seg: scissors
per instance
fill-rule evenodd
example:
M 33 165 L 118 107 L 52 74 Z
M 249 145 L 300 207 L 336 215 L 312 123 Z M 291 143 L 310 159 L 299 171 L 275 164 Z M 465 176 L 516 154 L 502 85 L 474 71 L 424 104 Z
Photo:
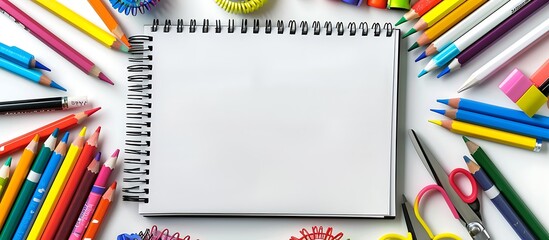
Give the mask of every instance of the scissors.
M 421 190 L 416 199 L 414 206 L 414 212 L 419 213 L 418 205 L 423 195 L 432 190 L 437 190 L 444 196 L 452 212 L 457 211 L 454 215 L 464 226 L 467 230 L 470 236 L 475 240 L 489 240 L 490 237 L 480 217 L 480 204 L 476 198 L 478 190 L 475 180 L 467 170 L 458 168 L 453 171 L 448 175 L 434 156 L 420 139 L 413 129 L 409 129 L 409 136 L 413 145 L 421 160 L 437 184 L 430 185 Z M 473 190 L 469 196 L 462 193 L 455 183 L 455 178 L 458 174 L 463 174 L 468 178 Z M 433 235 L 419 214 L 415 214 L 420 222 L 429 234 L 430 238 L 424 239 L 434 239 Z
M 405 236 L 393 233 L 386 234 L 379 239 L 382 240 L 417 240 L 432 239 L 436 240 L 443 239 L 448 239 L 461 240 L 461 238 L 454 234 L 450 233 L 444 233 L 434 236 L 429 232 L 428 227 L 425 229 L 424 222 L 419 214 L 419 211 L 415 211 L 419 205 L 414 204 L 413 208 L 408 201 L 403 193 L 401 205 L 403 212 L 408 231 L 407 235 Z M 450 204 L 451 211 L 453 209 L 452 213 L 457 214 Z M 459 218 L 455 214 L 454 217 Z M 416 198 L 416 202 L 419 200 Z

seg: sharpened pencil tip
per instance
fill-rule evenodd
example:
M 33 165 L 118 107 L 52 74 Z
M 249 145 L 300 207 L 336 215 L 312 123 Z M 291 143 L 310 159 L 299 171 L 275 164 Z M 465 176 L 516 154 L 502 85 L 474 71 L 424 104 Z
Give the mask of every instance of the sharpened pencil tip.
M 95 108 L 88 110 L 84 112 L 87 116 L 90 116 L 102 108 L 100 107 L 96 107 L 98 108 Z
M 423 76 L 428 73 L 426 70 L 422 70 L 418 75 L 418 79 L 419 78 Z
M 405 22 L 407 22 L 407 19 L 405 17 L 401 17 L 397 22 L 395 25 L 396 26 L 397 26 Z
M 120 43 L 120 51 L 127 53 L 129 52 L 129 47 L 122 43 L 121 45 Z
M 466 136 L 462 136 L 462 138 L 464 141 L 465 142 L 469 142 L 470 141 Z
M 449 99 L 437 99 L 436 101 L 443 104 L 447 104 L 445 105 L 449 104 Z
M 417 42 L 413 42 L 415 43 L 409 48 L 408 49 L 407 51 L 411 51 L 419 47 L 419 44 Z
M 428 120 L 429 122 L 437 125 L 442 126 L 442 121 L 440 120 Z
M 79 136 L 84 137 L 86 133 L 87 129 L 88 128 L 84 126 L 79 133 Z
M 114 83 L 105 75 L 101 72 L 98 77 L 99 79 L 112 85 L 114 85 Z
M 118 149 L 116 149 L 111 156 L 112 157 L 118 157 L 119 155 L 120 150 Z
M 9 156 L 4 165 L 9 166 L 11 166 L 12 158 L 13 157 Z
M 430 111 L 443 115 L 445 115 L 446 111 L 447 110 L 437 109 L 430 109 Z
M 58 133 L 59 135 L 59 128 L 57 128 L 54 130 L 53 131 L 51 134 L 52 136 L 56 138 L 57 136 Z
M 417 32 L 417 30 L 413 28 L 412 27 L 409 31 L 402 36 L 403 39 Z
M 464 159 L 466 163 L 472 162 L 471 161 L 471 159 L 469 157 L 465 156 L 463 156 Z
M 417 62 L 427 57 L 425 50 L 424 52 L 423 52 L 416 58 L 415 62 Z
M 94 160 L 99 161 L 101 157 L 101 152 L 97 152 L 94 158 Z
M 35 61 L 35 67 L 43 70 L 50 71 L 52 70 L 50 69 L 44 65 L 37 61 Z
M 449 73 L 451 72 L 449 71 L 451 71 L 449 67 L 447 67 L 443 69 L 437 76 L 437 78 L 440 78 L 445 75 Z
M 67 90 L 55 82 L 53 81 L 51 81 L 50 86 L 51 87 L 64 91 L 68 91 Z
M 67 133 L 66 131 L 61 141 L 62 142 L 67 143 L 68 141 L 68 137 L 69 139 L 70 132 L 67 131 Z

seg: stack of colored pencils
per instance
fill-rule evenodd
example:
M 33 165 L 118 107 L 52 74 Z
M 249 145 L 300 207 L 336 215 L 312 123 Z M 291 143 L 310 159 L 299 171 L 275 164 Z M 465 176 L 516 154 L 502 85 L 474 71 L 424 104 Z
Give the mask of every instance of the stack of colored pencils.
M 116 181 L 108 185 L 110 175 L 115 167 L 119 153 L 117 149 L 101 166 L 100 161 L 101 154 L 97 150 L 100 131 L 100 126 L 85 142 L 86 127 L 83 127 L 77 136 L 69 146 L 69 132 L 66 132 L 58 143 L 59 127 L 49 132 L 48 137 L 39 148 L 40 135 L 45 128 L 35 131 L 32 140 L 28 141 L 24 151 L 15 168 L 13 175 L 9 175 L 11 156 L 7 159 L 5 164 L 0 170 L 0 194 L 4 193 L 0 202 L 0 239 L 71 239 L 94 238 L 105 216 L 113 196 L 116 186 Z
M 539 115 L 535 115 L 531 118 L 526 115 L 521 111 L 488 104 L 463 98 L 456 98 L 452 99 L 439 99 L 438 102 L 446 104 L 454 109 L 444 110 L 432 109 L 432 111 L 446 116 L 451 120 L 430 120 L 430 122 L 441 126 L 457 134 L 474 137 L 529 150 L 539 152 L 542 147 L 542 141 L 549 141 L 549 117 Z
M 395 24 L 397 25 L 413 19 L 420 18 L 416 23 L 403 37 L 407 37 L 419 31 L 424 31 L 417 39 L 408 50 L 410 51 L 421 46 L 427 46 L 415 61 L 419 61 L 429 56 L 434 56 L 417 77 L 420 77 L 438 68 L 447 67 L 436 77 L 441 77 L 460 68 L 511 30 L 546 4 L 548 0 L 504 0 L 498 1 L 476 0 L 448 0 L 444 1 L 436 0 L 421 0 Z

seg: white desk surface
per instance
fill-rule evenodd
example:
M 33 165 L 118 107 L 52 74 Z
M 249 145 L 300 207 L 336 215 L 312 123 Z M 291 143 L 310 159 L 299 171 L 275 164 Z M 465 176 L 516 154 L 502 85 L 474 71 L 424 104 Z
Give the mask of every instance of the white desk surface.
M 411 200 L 422 187 L 433 182 L 419 159 L 408 138 L 406 131 L 412 127 L 420 134 L 447 170 L 457 167 L 466 167 L 461 157 L 468 152 L 460 137 L 426 121 L 430 119 L 443 119 L 437 114 L 430 112 L 430 108 L 446 108 L 434 100 L 439 98 L 464 97 L 510 107 L 517 107 L 496 87 L 514 67 L 518 67 L 528 76 L 549 57 L 549 39 L 544 39 L 505 67 L 484 84 L 458 95 L 455 91 L 470 74 L 549 16 L 549 7 L 545 7 L 520 25 L 458 72 L 437 80 L 432 73 L 417 80 L 417 74 L 427 62 L 413 63 L 422 48 L 407 53 L 407 49 L 420 34 L 416 34 L 404 40 L 401 46 L 401 108 L 399 136 L 398 196 L 403 193 Z M 69 90 L 70 95 L 87 95 L 93 102 L 93 106 L 102 106 L 102 110 L 85 123 L 91 133 L 97 126 L 102 125 L 100 150 L 109 155 L 116 148 L 124 149 L 125 104 L 127 55 L 106 48 L 30 1 L 12 1 L 30 15 L 98 65 L 117 85 L 111 86 L 86 75 L 30 34 L 6 17 L 0 17 L 1 34 L 0 41 L 9 45 L 16 45 L 34 54 L 38 60 L 54 70 L 47 75 Z M 137 204 L 121 201 L 120 187 L 108 216 L 108 223 L 101 228 L 100 239 L 114 239 L 120 233 L 135 232 L 155 224 L 190 235 L 195 239 L 281 240 L 298 235 L 301 228 L 310 229 L 313 225 L 330 226 L 345 233 L 345 239 L 349 238 L 354 240 L 375 239 L 388 232 L 405 233 L 406 227 L 399 208 L 398 217 L 393 220 L 337 219 L 301 218 L 230 218 L 198 217 L 144 218 L 137 213 Z M 259 12 L 246 16 L 240 16 L 227 13 L 220 9 L 213 0 L 162 0 L 152 13 L 132 17 L 116 14 L 128 36 L 142 33 L 142 25 L 151 23 L 153 18 L 188 19 L 239 19 L 243 17 L 264 19 L 342 21 L 346 23 L 350 21 L 385 22 L 395 23 L 405 11 L 397 10 L 381 10 L 365 6 L 356 7 L 333 0 L 272 0 Z M 549 167 L 547 143 L 540 154 L 481 140 L 475 140 L 486 151 L 545 227 L 549 229 L 549 211 L 546 206 L 549 199 L 548 177 Z M 38 86 L 4 71 L 0 71 L 1 86 L 0 91 L 0 101 L 63 95 L 60 91 Z M 0 117 L 0 140 L 4 141 L 69 114 L 68 111 Z M 468 240 L 467 233 L 458 220 L 452 219 L 450 213 L 439 195 L 435 195 L 424 203 L 423 215 L 435 233 L 452 232 Z M 486 196 L 481 196 L 483 221 L 494 239 L 519 239 Z M 99 18 L 86 1 L 59 0 L 97 25 L 106 29 Z M 121 159 L 113 176 L 121 183 L 123 166 Z M 406 23 L 398 27 L 406 32 L 413 23 Z M 549 115 L 549 110 L 544 107 L 539 113 Z M 71 133 L 78 133 L 76 128 Z

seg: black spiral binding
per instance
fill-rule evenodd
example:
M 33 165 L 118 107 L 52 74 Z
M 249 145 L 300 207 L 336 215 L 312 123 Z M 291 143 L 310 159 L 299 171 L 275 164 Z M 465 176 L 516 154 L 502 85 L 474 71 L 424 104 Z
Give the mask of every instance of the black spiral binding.
M 129 38 L 132 45 L 130 61 L 131 65 L 127 69 L 131 76 L 128 76 L 127 113 L 125 151 L 124 186 L 122 190 L 124 201 L 130 201 L 148 203 L 149 163 L 154 160 L 150 159 L 151 113 L 153 96 L 151 91 L 153 87 L 153 77 L 151 73 L 154 48 L 149 43 L 154 41 L 153 36 L 137 35 Z M 323 24 L 319 21 L 313 21 L 311 25 L 306 21 L 302 21 L 298 24 L 296 20 L 291 20 L 286 23 L 281 20 L 276 21 L 275 27 L 272 20 L 266 20 L 263 30 L 267 34 L 282 34 L 286 32 L 292 35 L 305 35 L 310 34 L 319 35 L 323 34 L 336 37 L 348 34 L 352 36 L 367 36 L 371 34 L 375 37 L 380 37 L 384 31 L 386 36 L 391 37 L 395 31 L 391 23 L 385 23 L 382 28 L 379 23 L 374 23 L 369 26 L 367 22 L 345 24 L 341 21 L 334 24 L 328 21 Z M 209 20 L 205 18 L 200 26 L 194 18 L 186 25 L 182 19 L 178 19 L 176 26 L 172 26 L 172 20 L 165 20 L 163 26 L 158 19 L 154 19 L 151 28 L 151 32 L 170 32 L 174 27 L 177 33 L 183 33 L 187 27 L 187 32 L 194 34 L 198 31 L 209 33 L 212 26 L 216 34 L 225 31 L 231 34 L 235 33 L 236 26 L 233 19 L 228 21 L 227 25 L 222 25 L 221 20 L 216 20 L 214 25 L 210 26 Z M 261 32 L 261 20 L 254 19 L 250 34 L 257 34 Z M 239 26 L 241 34 L 245 34 L 249 31 L 248 20 L 243 19 Z

